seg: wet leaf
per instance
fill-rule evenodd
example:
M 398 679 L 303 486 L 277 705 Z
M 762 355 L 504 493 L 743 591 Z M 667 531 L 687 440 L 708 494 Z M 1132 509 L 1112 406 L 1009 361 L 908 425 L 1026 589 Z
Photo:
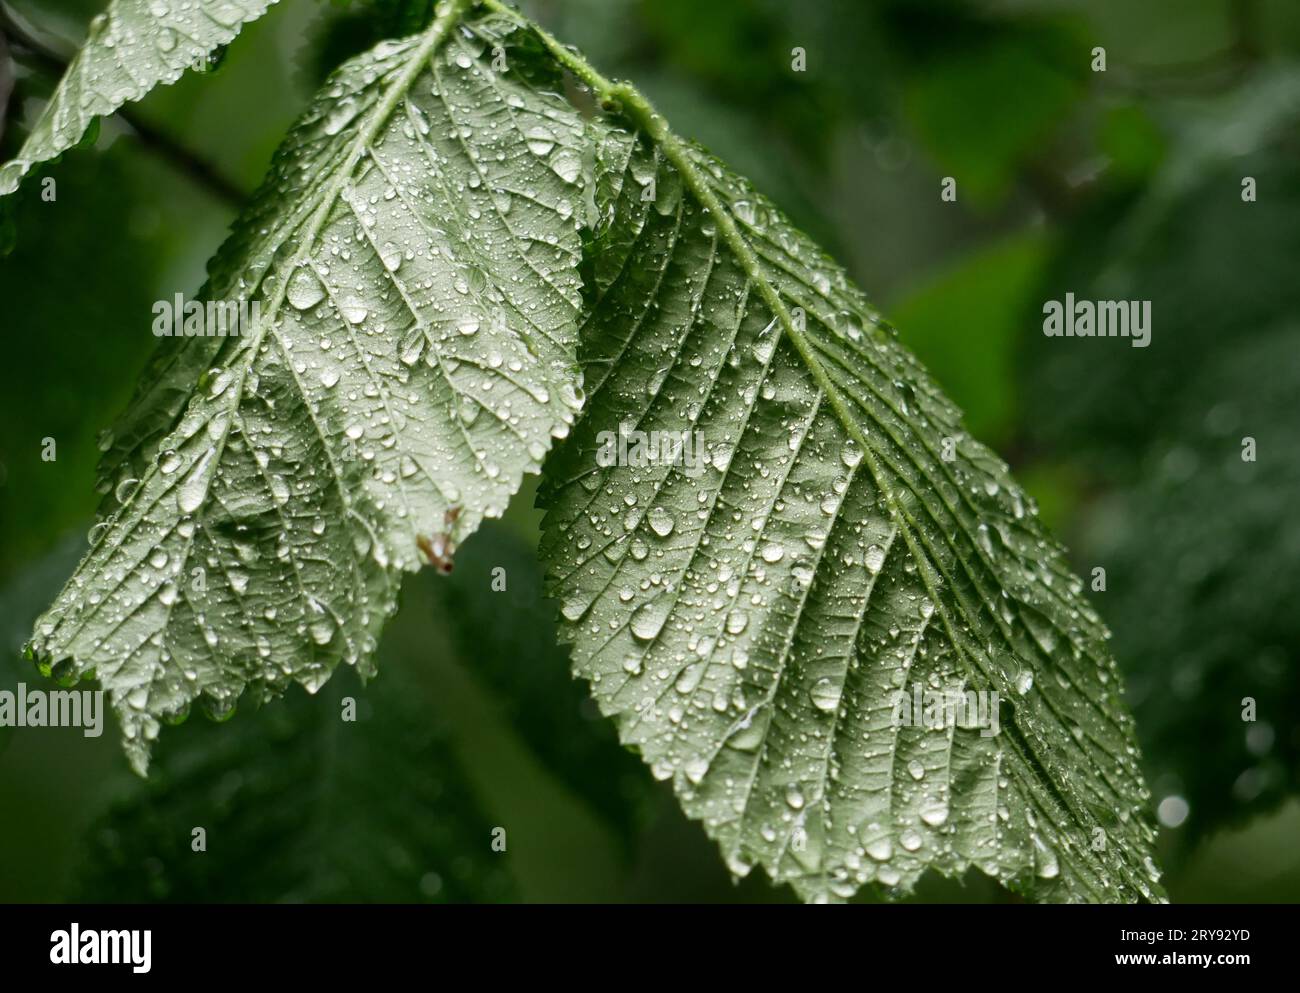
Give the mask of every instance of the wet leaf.
M 525 472 L 537 470 L 554 436 L 565 434 L 582 400 L 574 361 L 580 244 L 572 213 L 582 197 L 566 164 L 578 155 L 581 121 L 559 97 L 554 69 L 517 51 L 508 75 L 491 71 L 492 48 L 510 44 L 510 28 L 491 21 L 457 31 L 458 4 L 418 37 L 381 45 L 339 70 L 286 141 L 268 179 L 212 264 L 204 299 L 246 306 L 251 319 L 239 336 L 164 338 L 131 407 L 104 441 L 105 518 L 92 532 L 92 549 L 50 611 L 38 620 L 30 651 L 47 670 L 68 678 L 96 671 L 120 718 L 130 759 L 142 771 L 161 720 L 199 701 L 215 716 L 226 716 L 247 688 L 260 698 L 277 694 L 292 681 L 317 690 L 340 661 L 372 673 L 374 641 L 394 606 L 402 571 L 418 569 L 431 549 L 442 562 L 485 516 L 499 516 Z
M 77 144 L 95 119 L 111 114 L 127 103 L 138 101 L 159 84 L 172 84 L 185 72 L 234 39 L 244 25 L 260 17 L 277 0 L 112 0 L 107 9 L 91 20 L 88 35 L 16 158 L 0 168 L 0 196 L 13 193 L 30 170 Z
M 1107 901 L 1161 898 L 1134 732 L 1103 624 L 1002 461 L 965 433 L 956 410 L 839 267 L 722 163 L 674 138 L 661 118 L 624 89 L 617 92 L 642 131 L 597 124 L 597 212 L 603 226 L 592 246 L 581 346 L 589 404 L 573 435 L 546 466 L 544 554 L 579 674 L 658 778 L 670 779 L 687 814 L 703 822 L 738 877 L 759 866 L 809 900 L 846 899 L 867 882 L 907 890 L 928 867 L 956 876 L 972 866 L 1038 899 Z M 1000 704 L 1000 727 L 954 727 L 924 693 L 971 693 Z M 665 441 L 685 442 L 685 457 L 644 460 L 640 431 L 663 456 Z M 900 709 L 918 693 L 933 722 Z

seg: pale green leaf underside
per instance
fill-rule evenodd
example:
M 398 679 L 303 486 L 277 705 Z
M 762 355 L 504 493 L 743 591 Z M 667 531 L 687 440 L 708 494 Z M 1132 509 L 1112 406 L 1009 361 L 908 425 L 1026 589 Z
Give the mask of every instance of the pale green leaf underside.
M 124 105 L 141 99 L 157 85 L 174 83 L 194 62 L 232 41 L 244 25 L 260 17 L 277 0 L 112 0 L 105 12 L 92 19 L 88 35 L 16 158 L 0 168 L 0 195 L 11 194 L 34 167 L 57 156 L 80 141 L 93 119 L 111 114 Z
M 714 838 L 737 876 L 757 865 L 810 900 L 844 899 L 868 882 L 908 889 L 927 867 L 955 876 L 973 866 L 1040 899 L 1109 901 L 1159 898 L 1145 786 L 1106 631 L 1004 464 L 961 430 L 958 413 L 841 271 L 764 200 L 717 162 L 656 129 L 660 142 L 595 125 L 600 134 L 597 205 L 607 226 L 596 242 L 581 347 L 589 401 L 577 429 L 547 465 L 543 553 L 576 663 L 604 712 Z M 914 687 L 996 691 L 1003 701 L 1001 732 L 893 726 L 894 694 Z M 647 432 L 700 432 L 709 461 L 695 478 L 682 465 L 600 466 L 597 434 L 620 426 Z
M 370 672 L 377 633 L 393 610 L 401 572 L 421 566 L 417 538 L 445 531 L 449 509 L 461 507 L 456 539 L 503 511 L 525 472 L 537 470 L 554 437 L 565 434 L 580 402 L 575 356 L 581 247 L 574 219 L 579 191 L 581 119 L 551 88 L 545 63 L 524 78 L 528 53 L 516 54 L 509 73 L 492 72 L 493 24 L 478 23 L 474 33 L 445 14 L 423 36 L 379 46 L 337 72 L 281 149 L 268 180 L 213 264 L 206 298 L 259 302 L 262 319 L 244 336 L 163 339 L 151 373 L 106 446 L 107 517 L 95 544 L 51 610 L 38 620 L 31 650 L 61 675 L 97 674 L 121 717 L 129 756 L 141 770 L 161 718 L 184 712 L 196 698 L 220 714 L 247 688 L 269 696 L 293 680 L 317 689 L 340 661 Z

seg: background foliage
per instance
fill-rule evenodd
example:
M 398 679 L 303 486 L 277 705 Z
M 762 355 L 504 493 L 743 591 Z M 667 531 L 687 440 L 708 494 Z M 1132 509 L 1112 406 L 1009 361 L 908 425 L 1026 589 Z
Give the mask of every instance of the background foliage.
M 1161 836 L 1167 887 L 1173 900 L 1300 899 L 1300 805 L 1300 621 L 1300 534 L 1289 511 L 1300 494 L 1300 444 L 1296 436 L 1300 197 L 1300 11 L 1289 0 L 1033 0 L 1029 2 L 690 0 L 535 0 L 524 9 L 613 77 L 634 78 L 679 130 L 719 153 L 847 265 L 966 414 L 971 431 L 1008 458 L 1086 574 L 1104 565 L 1109 585 L 1093 601 L 1111 626 L 1157 800 L 1182 797 L 1189 814 Z M 109 898 L 790 900 L 755 876 L 734 889 L 712 847 L 613 736 L 567 672 L 532 554 L 539 518 L 523 493 L 506 520 L 466 544 L 450 582 L 424 574 L 406 587 L 402 610 L 380 649 L 380 679 L 365 693 L 350 685 L 212 725 L 199 716 L 159 747 L 159 773 L 144 784 L 127 773 L 111 728 L 98 740 L 71 730 L 0 730 L 0 900 Z M 274 147 L 329 68 L 383 36 L 418 29 L 430 5 L 412 0 L 329 3 L 281 3 L 231 45 L 215 74 L 156 91 L 133 111 L 139 128 L 107 120 L 92 151 L 77 149 L 44 173 L 58 179 L 58 201 L 44 204 L 32 182 L 0 218 L 0 307 L 9 350 L 0 397 L 0 689 L 37 681 L 15 650 L 80 553 L 94 504 L 95 437 L 122 406 L 151 346 L 151 302 L 195 289 L 239 202 L 261 177 Z M 1040 304 L 1069 290 L 1081 296 L 1152 299 L 1156 327 L 1151 348 L 1041 336 Z M 196 811 L 271 807 L 290 785 L 318 801 L 249 825 L 201 868 L 183 845 Z M 99 0 L 9 0 L 5 5 L 53 54 L 71 52 Z M 10 42 L 18 63 L 0 151 L 11 156 L 53 81 L 46 64 Z M 358 693 L 363 715 L 328 776 L 304 756 L 345 693 Z M 915 899 L 1006 899 L 975 873 L 962 884 L 928 880 Z M 219 875 L 274 839 L 283 850 L 277 874 Z M 370 864 L 357 862 L 347 837 L 384 837 Z M 959 203 L 940 203 L 939 179 L 958 176 Z M 1087 70 L 1093 45 L 1107 47 L 1107 73 Z M 491 827 L 507 828 L 508 852 L 488 851 Z M 1240 202 L 1243 175 L 1257 178 L 1259 203 Z M 1259 461 L 1240 462 L 1241 436 L 1257 438 Z M 807 49 L 808 72 L 790 73 L 790 48 Z M 491 593 L 487 574 L 505 565 L 508 591 Z M 1242 697 L 1258 700 L 1259 722 L 1240 722 Z M 57 438 L 58 461 L 40 461 L 44 437 Z M 211 167 L 202 174 L 176 147 Z

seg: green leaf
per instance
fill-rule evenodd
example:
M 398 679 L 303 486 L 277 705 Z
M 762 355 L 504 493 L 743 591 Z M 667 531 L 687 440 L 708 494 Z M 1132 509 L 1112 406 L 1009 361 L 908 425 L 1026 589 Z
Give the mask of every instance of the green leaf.
M 281 148 L 269 178 L 212 264 L 205 300 L 258 304 L 261 312 L 241 336 L 165 339 L 130 408 L 105 442 L 106 515 L 86 558 L 51 610 L 38 620 L 30 651 L 56 677 L 98 676 L 122 721 L 128 755 L 141 772 L 162 717 L 183 714 L 196 699 L 223 716 L 246 689 L 266 698 L 294 681 L 317 690 L 341 660 L 369 675 L 378 632 L 393 610 L 401 573 L 421 566 L 420 544 L 454 543 L 503 510 L 525 472 L 537 470 L 554 436 L 565 434 L 581 402 L 573 353 L 579 294 L 580 118 L 560 97 L 555 67 L 521 47 L 511 49 L 508 73 L 489 69 L 493 49 L 513 44 L 514 28 L 498 19 L 458 26 L 464 3 L 452 4 L 424 34 L 377 48 L 341 68 Z
M 1092 203 L 1059 243 L 1066 251 L 1038 296 L 1150 300 L 1155 327 L 1149 348 L 1133 349 L 1122 343 L 1034 336 L 1029 352 L 1028 425 L 1033 440 L 1065 459 L 1091 458 L 1098 471 L 1089 488 L 1107 495 L 1094 503 L 1077 543 L 1082 560 L 1106 567 L 1109 589 L 1102 597 L 1129 680 L 1128 698 L 1137 718 L 1149 780 L 1159 799 L 1186 800 L 1188 810 L 1172 839 L 1185 847 L 1222 827 L 1270 809 L 1296 790 L 1300 740 L 1294 724 L 1300 685 L 1288 660 L 1300 643 L 1288 595 L 1295 586 L 1297 538 L 1291 512 L 1300 482 L 1300 456 L 1293 437 L 1296 335 L 1289 330 L 1300 302 L 1293 261 L 1300 248 L 1300 169 L 1292 144 L 1300 109 L 1300 73 L 1271 66 L 1174 118 L 1173 151 L 1138 200 Z M 1257 462 L 1242 461 L 1240 443 L 1248 435 L 1258 443 Z M 1242 201 L 1244 177 L 1256 182 L 1258 202 Z M 1256 721 L 1243 721 L 1246 697 L 1255 701 Z M 1223 251 L 1221 246 L 1270 246 L 1267 251 Z
M 94 119 L 107 116 L 129 102 L 138 101 L 159 84 L 172 84 L 190 67 L 236 37 L 243 25 L 260 17 L 277 0 L 113 0 L 105 11 L 91 20 L 87 38 L 50 99 L 16 159 L 0 167 L 0 197 L 14 192 L 31 169 L 78 144 Z
M 932 55 L 911 69 L 904 89 L 904 105 L 920 139 L 932 154 L 939 169 L 959 179 L 960 195 L 981 207 L 995 207 L 1006 199 L 1022 166 L 1045 148 L 1083 93 L 1081 67 L 1086 65 L 1087 50 L 1062 27 L 1051 22 L 1015 28 L 995 24 L 967 26 L 973 32 L 970 44 Z
M 963 257 L 959 262 L 912 291 L 891 312 L 892 322 L 901 329 L 906 343 L 946 387 L 965 412 L 965 420 L 972 432 L 983 437 L 1003 437 L 1015 421 L 1017 386 L 1015 371 L 1016 350 L 1026 327 L 1033 327 L 1039 312 L 1036 296 L 1050 242 L 1038 232 L 1007 239 Z M 980 325 L 980 335 L 969 333 L 972 322 Z
M 192 231 L 168 231 L 166 237 L 148 236 L 130 222 L 139 210 L 150 209 L 159 197 L 182 197 L 185 191 L 174 175 L 129 142 L 117 142 L 101 155 L 75 157 L 60 170 L 58 195 L 63 209 L 52 223 L 49 204 L 30 194 L 9 199 L 22 237 L 14 253 L 0 264 L 0 299 L 25 301 L 10 325 L 10 360 L 0 374 L 0 422 L 5 425 L 4 511 L 0 513 L 0 575 L 11 576 L 49 548 L 51 538 L 84 526 L 96 503 L 94 491 L 97 430 L 120 409 L 132 392 L 132 379 L 154 344 L 132 316 L 147 313 L 165 266 L 170 266 Z M 61 272 L 76 273 L 76 292 L 32 292 L 33 287 L 49 287 L 51 261 L 55 258 Z M 19 451 L 36 451 L 46 437 L 57 439 L 57 463 L 18 457 Z M 34 370 L 50 370 L 49 379 L 33 390 Z M 113 231 L 111 254 L 104 251 L 103 232 Z
M 1169 414 L 1172 428 L 1147 457 L 1144 482 L 1099 508 L 1094 556 L 1109 572 L 1105 599 L 1120 651 L 1129 659 L 1129 698 L 1136 715 L 1150 780 L 1159 797 L 1180 797 L 1189 804 L 1181 840 L 1193 842 L 1222 827 L 1272 809 L 1300 789 L 1300 673 L 1292 661 L 1300 650 L 1300 618 L 1293 606 L 1300 585 L 1300 523 L 1293 511 L 1300 497 L 1300 439 L 1293 430 L 1300 331 L 1292 324 L 1226 349 L 1220 362 L 1191 380 Z M 1242 458 L 1245 438 L 1254 439 L 1254 461 Z M 1254 719 L 1244 718 L 1251 700 Z
M 445 734 L 411 698 L 412 680 L 398 669 L 390 669 L 363 694 L 351 674 L 335 680 L 328 691 L 313 698 L 300 691 L 223 726 L 196 720 L 177 730 L 160 747 L 154 773 L 121 798 L 94 824 L 78 881 L 79 898 L 95 901 L 378 902 L 493 902 L 512 899 L 514 886 L 506 855 L 492 851 L 492 825 L 462 773 Z M 204 828 L 205 850 L 193 851 L 195 827 Z M 355 720 L 344 721 L 344 703 L 350 696 L 355 702 Z
M 554 41 L 555 55 L 639 128 L 597 123 L 596 208 L 604 224 L 592 245 L 581 353 L 589 397 L 582 421 L 546 467 L 544 555 L 578 673 L 589 680 L 600 707 L 719 845 L 738 877 L 758 865 L 809 900 L 845 899 L 867 882 L 908 889 L 928 867 L 956 876 L 973 866 L 1042 900 L 1161 899 L 1133 730 L 1102 623 L 1003 463 L 963 431 L 956 411 L 841 270 L 745 183 L 705 153 L 683 144 L 633 89 L 610 83 Z M 996 693 L 1002 702 L 1000 732 L 896 725 L 894 703 L 914 689 Z M 701 439 L 708 464 L 601 465 L 602 442 L 622 427 Z
M 1169 401 L 1204 370 L 1216 367 L 1246 339 L 1266 334 L 1300 307 L 1300 280 L 1294 279 L 1294 260 L 1300 252 L 1300 162 L 1292 145 L 1300 117 L 1300 71 L 1276 69 L 1255 76 L 1210 104 L 1177 132 L 1167 161 L 1137 201 L 1091 201 L 1057 244 L 1062 251 L 1036 294 L 1038 300 L 1090 299 L 1151 301 L 1153 328 L 1148 347 L 1135 348 L 1123 340 L 1047 337 L 1035 330 L 1026 343 L 1026 428 L 1038 447 L 1090 455 L 1112 475 L 1131 470 L 1154 438 L 1175 426 L 1168 419 L 1181 405 Z M 1241 200 L 1243 177 L 1257 181 L 1258 203 Z M 1266 245 L 1268 251 L 1221 251 L 1221 245 Z

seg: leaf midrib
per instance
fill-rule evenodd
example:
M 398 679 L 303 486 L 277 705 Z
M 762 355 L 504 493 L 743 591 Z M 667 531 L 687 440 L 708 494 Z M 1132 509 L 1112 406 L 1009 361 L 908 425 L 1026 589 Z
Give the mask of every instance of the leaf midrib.
M 408 63 L 372 110 L 365 126 L 360 129 L 342 166 L 337 170 L 321 195 L 321 201 L 298 237 L 301 243 L 289 263 L 281 271 L 280 276 L 246 350 L 250 358 L 240 366 L 237 389 L 231 390 L 236 404 L 255 356 L 265 336 L 279 315 L 286 297 L 290 276 L 309 261 L 327 217 L 347 184 L 354 176 L 357 163 L 373 142 L 430 58 L 458 22 L 472 0 L 449 0 L 449 6 L 426 31 L 411 55 Z M 220 439 L 222 447 L 230 433 L 226 430 Z

